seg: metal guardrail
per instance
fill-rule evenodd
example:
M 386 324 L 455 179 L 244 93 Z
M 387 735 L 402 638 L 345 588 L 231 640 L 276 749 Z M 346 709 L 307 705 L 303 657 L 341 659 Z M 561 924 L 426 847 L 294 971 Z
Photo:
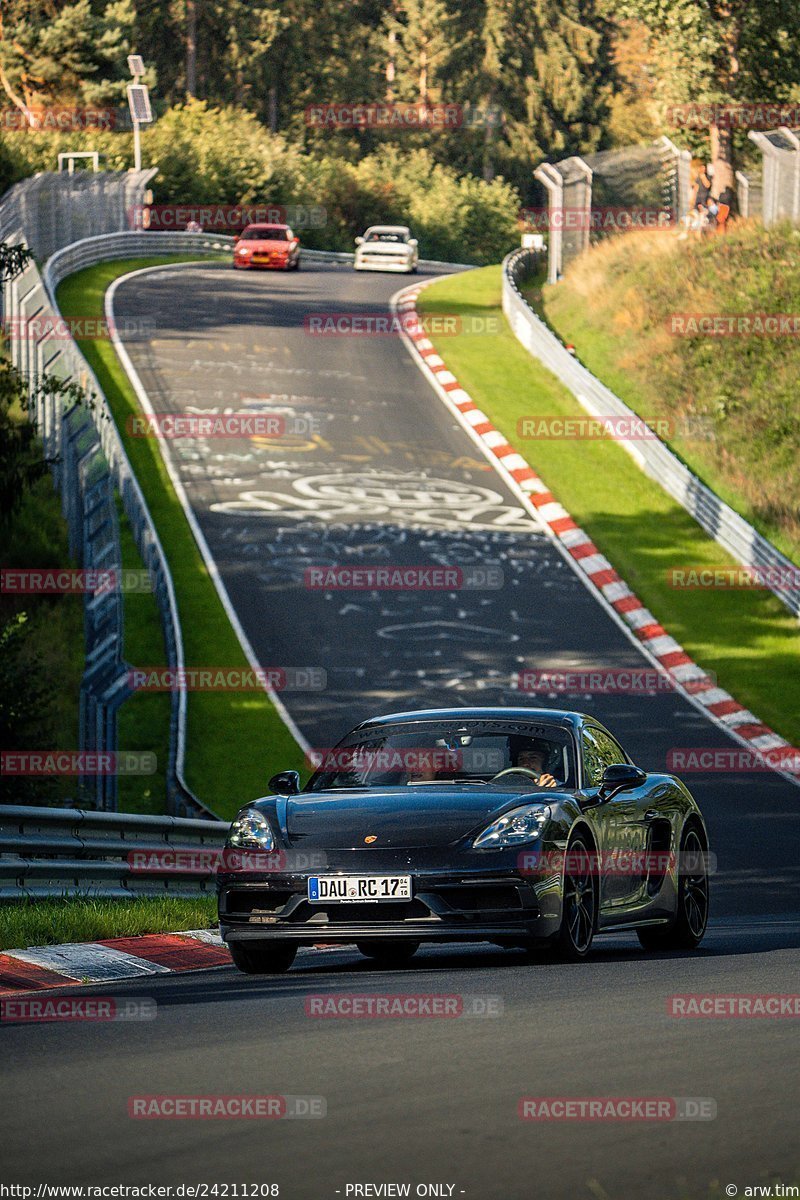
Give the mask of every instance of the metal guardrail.
M 773 592 L 794 615 L 800 616 L 800 591 L 792 583 L 797 567 L 695 476 L 665 444 L 655 438 L 635 442 L 625 441 L 621 443 L 642 469 L 698 521 L 703 529 L 742 565 L 761 569 Z M 585 410 L 593 416 L 608 415 L 636 419 L 636 414 L 585 367 L 571 355 L 526 302 L 519 288 L 519 280 L 537 261 L 537 253 L 523 250 L 507 255 L 502 267 L 502 307 L 514 334 L 524 347 L 565 384 Z
M 28 381 L 36 422 L 44 439 L 46 456 L 55 460 L 54 475 L 69 525 L 71 551 L 84 566 L 121 570 L 121 554 L 114 493 L 118 492 L 141 557 L 150 574 L 162 621 L 168 666 L 181 670 L 184 665 L 182 637 L 176 598 L 168 561 L 109 408 L 95 376 L 66 328 L 55 339 L 51 326 L 60 316 L 56 301 L 57 287 L 71 274 L 104 261 L 182 253 L 202 255 L 231 250 L 235 238 L 226 235 L 122 230 L 85 238 L 61 247 L 46 262 L 41 276 L 35 262 L 5 288 L 4 311 L 17 333 L 12 342 L 12 359 Z M 81 748 L 113 752 L 117 746 L 117 710 L 130 694 L 127 688 L 128 667 L 123 658 L 123 612 L 120 595 L 110 592 L 99 598 L 86 598 L 87 666 L 81 693 Z M 170 760 L 167 767 L 168 811 L 176 815 L 210 814 L 187 786 L 184 775 L 187 694 L 179 690 L 171 696 Z M 64 413 L 57 400 L 41 395 L 38 385 L 45 373 L 76 382 L 94 399 L 91 408 L 75 407 Z M 25 242 L 23 200 L 28 189 L 12 189 L 0 207 L 0 226 L 9 242 Z M 100 809 L 116 809 L 116 777 L 109 775 L 96 780 L 96 798 Z M 128 181 L 122 191 L 116 188 L 113 217 L 124 223 L 133 196 Z M 352 263 L 353 253 L 304 250 L 304 254 L 323 262 Z M 59 194 L 54 184 L 46 191 L 53 203 Z M 68 185 L 72 177 L 57 177 Z M 148 178 L 142 173 L 140 190 Z M 430 266 L 452 266 L 431 261 Z
M 144 565 L 150 573 L 162 620 L 169 667 L 182 666 L 182 640 L 172 581 L 164 552 L 101 388 L 67 329 L 53 335 L 60 315 L 53 296 L 59 276 L 52 263 L 69 261 L 71 247 L 49 259 L 51 289 L 46 286 L 33 262 L 5 288 L 4 311 L 16 333 L 11 342 L 12 360 L 28 382 L 35 420 L 43 439 L 46 458 L 54 460 L 53 474 L 69 529 L 70 549 L 84 567 L 121 571 L 122 563 L 115 499 L 118 491 Z M 120 593 L 110 590 L 97 598 L 86 594 L 86 666 L 81 688 L 81 749 L 114 752 L 117 747 L 117 710 L 130 693 L 127 687 L 128 667 L 123 658 L 123 619 Z M 208 813 L 183 780 L 182 712 L 185 707 L 185 694 L 173 693 L 170 761 L 167 766 L 168 810 L 178 815 Z M 42 391 L 41 384 L 45 374 L 77 383 L 92 403 L 65 409 L 59 398 Z M 98 808 L 116 809 L 116 777 L 111 773 L 93 780 Z
M 229 826 L 226 822 L 157 816 L 139 816 L 80 810 L 1 805 L 0 810 L 0 903 L 30 898 L 88 895 L 125 899 L 133 896 L 194 895 L 213 895 L 216 851 L 222 848 Z M 177 870 L 169 851 L 182 852 Z M 145 859 L 134 857 L 134 851 L 147 854 Z

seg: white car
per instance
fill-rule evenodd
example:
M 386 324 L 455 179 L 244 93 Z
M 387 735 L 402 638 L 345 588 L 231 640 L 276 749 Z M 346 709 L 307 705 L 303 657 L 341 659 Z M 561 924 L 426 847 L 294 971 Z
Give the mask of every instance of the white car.
M 418 243 L 407 226 L 386 226 L 369 227 L 363 236 L 355 239 L 356 243 L 354 266 L 355 270 L 368 270 L 410 273 L 416 272 L 418 263 Z

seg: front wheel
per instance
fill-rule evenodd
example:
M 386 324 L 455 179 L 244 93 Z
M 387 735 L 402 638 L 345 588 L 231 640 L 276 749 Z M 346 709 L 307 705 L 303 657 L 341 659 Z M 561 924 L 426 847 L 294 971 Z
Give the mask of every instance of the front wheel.
M 709 886 L 707 856 L 698 833 L 694 828 L 690 828 L 683 837 L 678 859 L 679 877 L 676 913 L 672 925 L 665 929 L 653 928 L 644 928 L 638 931 L 638 939 L 645 950 L 687 950 L 696 948 L 701 942 L 706 930 L 709 910 Z
M 291 966 L 296 956 L 297 946 L 290 942 L 276 941 L 274 942 L 230 942 L 229 948 L 235 966 L 244 974 L 277 974 L 286 972 Z
M 592 862 L 595 857 L 581 838 L 577 837 L 568 845 L 565 867 L 561 925 L 552 947 L 557 957 L 564 961 L 582 961 L 589 955 L 595 931 L 597 908 L 597 891 L 592 872 Z
M 384 966 L 400 966 L 408 962 L 418 950 L 420 943 L 411 940 L 386 942 L 380 941 L 361 941 L 356 943 L 358 950 L 365 956 Z

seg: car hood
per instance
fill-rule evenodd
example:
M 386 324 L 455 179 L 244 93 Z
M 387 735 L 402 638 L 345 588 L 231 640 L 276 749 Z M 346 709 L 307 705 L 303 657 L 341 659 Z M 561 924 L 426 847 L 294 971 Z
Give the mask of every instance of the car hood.
M 247 240 L 239 243 L 239 246 L 243 246 L 261 252 L 268 251 L 272 252 L 279 251 L 288 251 L 291 243 L 284 240 Z
M 376 838 L 370 845 L 374 850 L 444 846 L 460 840 L 473 831 L 477 834 L 499 813 L 523 803 L 555 801 L 553 790 L 539 789 L 524 794 L 469 786 L 446 788 L 406 787 L 377 791 L 345 790 L 305 793 L 291 797 L 286 802 L 285 820 L 290 844 L 297 847 L 336 849 L 367 848 L 365 838 Z

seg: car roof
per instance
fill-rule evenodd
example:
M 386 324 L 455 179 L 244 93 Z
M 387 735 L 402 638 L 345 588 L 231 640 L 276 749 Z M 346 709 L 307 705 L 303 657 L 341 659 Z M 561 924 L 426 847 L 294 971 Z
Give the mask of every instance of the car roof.
M 366 232 L 381 232 L 404 233 L 409 233 L 410 231 L 409 227 L 396 225 L 374 225 L 367 228 Z
M 286 230 L 290 228 L 287 224 L 276 222 L 259 222 L 247 225 L 243 231 L 248 230 L 273 229 L 279 229 Z
M 418 710 L 388 714 L 367 720 L 358 725 L 358 729 L 403 722 L 438 720 L 498 720 L 523 721 L 540 724 L 545 723 L 570 727 L 576 732 L 589 718 L 586 714 L 574 711 L 545 708 L 519 707 L 481 707 L 467 708 L 459 707 L 438 709 Z

